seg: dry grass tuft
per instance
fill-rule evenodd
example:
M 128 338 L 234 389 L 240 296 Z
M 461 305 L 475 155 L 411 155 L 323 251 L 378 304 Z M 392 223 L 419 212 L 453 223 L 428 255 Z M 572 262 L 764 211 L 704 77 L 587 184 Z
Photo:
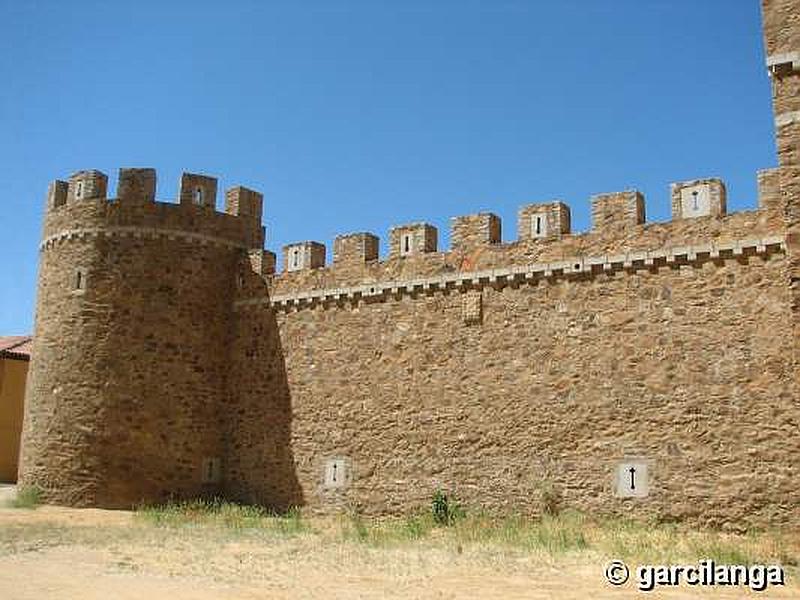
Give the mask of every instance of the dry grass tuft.
M 255 531 L 268 532 L 284 535 L 293 535 L 306 532 L 308 528 L 308 522 L 303 520 L 299 509 L 293 508 L 282 514 L 273 513 L 259 506 L 237 504 L 217 499 L 210 500 L 194 500 L 182 502 L 171 502 L 163 505 L 138 507 L 135 515 L 143 522 L 160 527 L 183 528 L 187 527 L 221 529 L 236 532 Z
M 34 486 L 26 486 L 18 488 L 13 498 L 8 502 L 8 506 L 12 508 L 33 509 L 37 508 L 41 503 L 42 497 L 41 490 Z

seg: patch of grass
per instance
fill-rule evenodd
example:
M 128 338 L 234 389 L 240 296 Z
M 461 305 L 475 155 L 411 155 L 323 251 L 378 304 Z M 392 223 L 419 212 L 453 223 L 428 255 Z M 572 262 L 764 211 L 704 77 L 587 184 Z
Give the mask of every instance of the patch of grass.
M 749 564 L 778 562 L 786 567 L 797 563 L 796 543 L 791 542 L 792 534 L 777 532 L 752 532 L 746 535 L 729 534 L 713 529 L 702 529 L 683 524 L 673 523 L 639 522 L 622 518 L 604 518 L 593 520 L 586 531 L 590 544 L 606 557 L 633 561 L 664 564 L 693 563 L 705 559 L 712 559 L 719 564 Z
M 584 532 L 584 518 L 578 513 L 566 512 L 559 515 L 545 515 L 538 519 L 531 519 L 518 516 L 495 518 L 484 516 L 470 517 L 458 523 L 454 529 L 454 535 L 459 544 L 499 545 L 511 549 L 540 552 L 555 555 L 586 549 L 588 545 Z
M 369 519 L 357 512 L 351 512 L 340 520 L 340 530 L 342 538 L 347 541 L 353 541 L 373 546 L 390 546 L 408 543 L 426 538 L 436 526 L 432 517 L 425 513 L 415 514 L 400 518 Z
M 340 527 L 342 538 L 348 541 L 367 542 L 371 535 L 371 528 L 365 519 L 359 511 L 355 510 L 349 512 L 340 519 Z
M 459 503 L 453 498 L 441 490 L 436 490 L 431 501 L 431 515 L 436 525 L 445 526 L 453 525 L 456 521 L 465 517 L 466 513 Z
M 707 559 L 713 559 L 717 564 L 742 565 L 747 565 L 755 562 L 754 558 L 751 554 L 745 547 L 741 540 L 732 543 L 715 536 L 710 536 L 706 535 L 697 540 L 693 540 L 690 544 L 691 552 L 697 556 L 698 560 Z
M 402 525 L 402 530 L 409 539 L 415 540 L 420 539 L 428 535 L 432 528 L 432 523 L 422 515 L 418 516 L 410 516 L 403 520 Z
M 385 546 L 408 543 L 428 537 L 435 528 L 448 528 L 463 520 L 467 516 L 460 504 L 441 490 L 437 490 L 434 494 L 428 511 L 422 511 L 399 517 L 366 519 L 358 508 L 352 508 L 340 523 L 341 533 L 344 539 L 376 546 Z
M 222 529 L 234 532 L 255 531 L 266 531 L 283 535 L 294 535 L 308 531 L 310 526 L 303 520 L 299 509 L 293 508 L 282 514 L 273 513 L 260 506 L 239 504 L 216 499 L 210 500 L 193 500 L 182 502 L 171 502 L 161 505 L 149 505 L 141 506 L 136 509 L 136 515 L 147 523 L 161 527 L 205 527 Z
M 577 513 L 567 513 L 557 516 L 546 516 L 540 519 L 529 519 L 522 517 L 497 518 L 479 514 L 460 517 L 444 527 L 432 514 L 426 512 L 399 518 L 375 519 L 369 520 L 358 514 L 351 514 L 342 519 L 340 527 L 343 539 L 373 546 L 388 546 L 418 542 L 425 540 L 434 545 L 454 546 L 462 550 L 464 546 L 501 546 L 505 548 L 557 555 L 589 548 L 583 529 L 583 517 Z
M 60 521 L 57 513 L 50 522 L 46 513 L 6 515 L 12 521 L 0 527 L 0 556 L 43 551 L 55 546 L 76 546 L 108 549 L 118 570 L 133 570 L 157 564 L 153 557 L 169 551 L 179 572 L 195 573 L 210 567 L 197 565 L 225 565 L 226 573 L 244 574 L 263 562 L 263 573 L 269 572 L 268 564 L 276 555 L 301 558 L 314 553 L 373 565 L 400 564 L 408 566 L 409 557 L 435 565 L 454 560 L 463 565 L 510 564 L 535 564 L 541 562 L 600 564 L 614 557 L 632 564 L 690 564 L 706 558 L 724 564 L 780 563 L 789 568 L 793 578 L 800 555 L 800 542 L 795 530 L 775 530 L 739 535 L 677 523 L 639 522 L 617 517 L 589 516 L 569 510 L 534 518 L 519 515 L 497 516 L 473 510 L 446 526 L 438 525 L 427 502 L 405 517 L 375 518 L 355 509 L 337 517 L 306 517 L 297 508 L 276 515 L 261 507 L 214 500 L 179 502 L 140 507 L 132 520 L 114 520 L 113 524 L 81 525 Z
M 403 517 L 379 518 L 365 515 L 356 508 L 334 519 L 311 520 L 304 518 L 299 510 L 293 509 L 283 514 L 274 514 L 261 507 L 212 500 L 180 502 L 139 508 L 137 518 L 162 529 L 165 536 L 174 535 L 168 530 L 180 528 L 192 538 L 221 541 L 233 534 L 258 540 L 265 536 L 292 537 L 311 532 L 322 541 L 336 541 L 378 548 L 404 547 L 470 550 L 471 554 L 493 554 L 508 552 L 555 557 L 588 553 L 593 557 L 618 558 L 632 563 L 669 564 L 691 563 L 711 558 L 720 564 L 746 564 L 778 562 L 786 566 L 797 565 L 800 549 L 791 534 L 775 531 L 737 535 L 676 523 L 642 522 L 618 517 L 588 516 L 568 509 L 534 518 L 517 515 L 500 517 L 472 511 L 454 518 L 438 519 L 430 506 Z
M 15 497 L 9 501 L 8 505 L 13 508 L 34 509 L 40 505 L 42 501 L 42 494 L 40 489 L 35 486 L 25 486 L 17 489 Z
M 300 509 L 296 507 L 291 507 L 285 514 L 272 516 L 273 524 L 276 530 L 280 533 L 286 535 L 293 535 L 302 533 L 310 530 L 309 525 L 302 519 L 302 515 Z
M 601 518 L 593 522 L 593 537 L 598 546 L 612 557 L 628 560 L 647 560 L 659 557 L 664 559 L 677 557 L 672 555 L 665 556 L 664 551 L 678 549 L 678 540 L 673 539 L 675 532 L 675 527 L 671 525 L 660 525 L 643 523 L 625 518 L 615 517 L 611 518 Z

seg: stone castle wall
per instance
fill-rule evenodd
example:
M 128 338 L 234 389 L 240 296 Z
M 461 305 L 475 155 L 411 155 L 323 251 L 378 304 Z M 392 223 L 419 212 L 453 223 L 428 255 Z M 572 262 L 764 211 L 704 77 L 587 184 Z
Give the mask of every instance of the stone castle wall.
M 263 249 L 262 196 L 239 186 L 225 193 L 225 213 L 215 212 L 216 179 L 184 173 L 176 204 L 155 202 L 155 172 L 149 169 L 122 169 L 116 200 L 106 200 L 107 177 L 98 171 L 82 171 L 49 187 L 41 257 L 34 350 L 26 401 L 21 482 L 42 487 L 48 500 L 60 503 L 114 507 L 215 493 L 280 509 L 295 505 L 322 512 L 354 507 L 379 514 L 418 510 L 440 486 L 454 493 L 470 509 L 538 514 L 543 490 L 560 497 L 563 505 L 595 512 L 709 523 L 728 527 L 761 526 L 800 519 L 798 364 L 800 321 L 798 146 L 797 87 L 798 24 L 790 0 L 764 0 L 765 28 L 776 115 L 779 168 L 759 172 L 759 209 L 727 215 L 726 187 L 719 179 L 698 179 L 671 186 L 672 221 L 647 224 L 645 197 L 634 189 L 592 197 L 592 231 L 571 233 L 569 206 L 557 200 L 520 208 L 515 242 L 501 242 L 501 219 L 489 212 L 453 218 L 450 250 L 439 250 L 437 228 L 423 222 L 392 227 L 386 259 L 380 260 L 378 236 L 366 231 L 337 237 L 327 266 L 325 245 L 308 240 L 283 247 L 283 272 L 276 273 L 276 255 Z
M 793 394 L 791 313 L 781 209 L 768 206 L 755 211 L 651 224 L 638 224 L 644 198 L 634 193 L 598 196 L 606 212 L 599 230 L 500 244 L 487 235 L 468 245 L 458 242 L 452 251 L 399 256 L 390 247 L 388 260 L 281 273 L 241 293 L 236 303 L 235 370 L 230 394 L 243 404 L 234 431 L 236 498 L 273 504 L 302 504 L 324 512 L 354 505 L 378 513 L 410 511 L 425 504 L 438 486 L 449 489 L 473 509 L 538 513 L 542 488 L 557 490 L 566 505 L 591 511 L 731 523 L 764 523 L 799 517 L 800 496 L 794 484 L 796 442 L 787 441 L 800 416 Z M 650 491 L 645 499 L 616 498 L 615 468 L 630 459 L 648 463 Z M 342 460 L 349 478 L 342 486 L 325 485 L 326 464 Z M 280 412 L 266 413 L 260 404 L 271 385 L 281 390 Z M 453 220 L 484 227 L 489 218 Z M 276 356 L 280 356 L 280 368 L 262 368 Z

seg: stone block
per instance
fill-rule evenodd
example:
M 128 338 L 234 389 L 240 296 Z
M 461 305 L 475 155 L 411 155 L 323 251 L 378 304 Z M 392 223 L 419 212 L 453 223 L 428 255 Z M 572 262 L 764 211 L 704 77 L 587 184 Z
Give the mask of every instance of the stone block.
M 612 232 L 640 225 L 645 222 L 645 210 L 644 197 L 639 191 L 633 190 L 601 194 L 592 197 L 592 229 L 596 232 Z
M 482 321 L 482 293 L 478 290 L 469 290 L 463 294 L 462 303 L 462 317 L 465 324 L 470 325 L 480 324 Z
M 276 270 L 276 257 L 275 253 L 267 250 L 255 249 L 248 252 L 249 261 L 253 272 L 263 277 L 269 275 L 274 274 Z
M 724 183 L 719 179 L 712 178 L 708 179 L 701 179 L 675 183 L 671 184 L 671 193 L 672 215 L 673 219 L 692 218 L 708 216 L 720 217 L 726 215 L 726 189 Z
M 46 202 L 47 210 L 51 210 L 57 208 L 66 204 L 69 184 L 65 181 L 55 180 L 48 187 L 47 200 Z
M 263 195 L 256 191 L 240 186 L 236 186 L 226 190 L 225 197 L 225 213 L 237 216 L 253 217 L 260 222 L 262 217 L 263 205 Z
M 529 204 L 520 208 L 518 214 L 518 240 L 541 239 L 556 239 L 570 232 L 570 209 L 566 204 L 560 201 L 552 201 L 554 202 Z
M 764 169 L 757 172 L 758 188 L 758 206 L 765 209 L 781 207 L 780 176 L 780 169 L 775 168 Z
M 351 480 L 351 471 L 348 459 L 344 457 L 334 457 L 326 460 L 324 464 L 323 473 L 323 487 L 327 490 L 335 490 L 344 488 L 348 486 Z
M 616 496 L 622 498 L 644 498 L 649 496 L 650 490 L 649 471 L 648 462 L 643 459 L 625 459 L 616 465 L 614 473 L 614 483 L 613 485 Z
M 334 255 L 333 259 L 334 265 L 351 264 L 361 264 L 378 260 L 379 248 L 379 238 L 372 233 L 364 232 L 356 233 L 337 236 L 334 241 Z
M 156 180 L 157 178 L 155 169 L 149 168 L 120 168 L 119 173 L 117 192 L 117 197 L 120 202 L 130 202 L 147 203 L 155 201 L 156 187 Z
M 390 258 L 403 257 L 433 252 L 437 252 L 438 236 L 438 230 L 433 226 L 426 223 L 413 223 L 393 227 L 390 229 L 389 240 L 390 245 L 389 254 Z
M 217 179 L 213 177 L 198 174 L 184 173 L 181 176 L 179 194 L 179 204 L 187 206 L 193 206 L 206 209 L 215 210 L 216 205 L 217 185 Z
M 306 241 L 286 245 L 283 249 L 283 254 L 284 272 L 289 272 L 320 268 L 325 267 L 326 251 L 325 245 L 314 241 Z
M 77 172 L 71 175 L 68 182 L 67 203 L 78 202 L 85 200 L 98 199 L 105 199 L 107 195 L 107 176 L 102 172 L 95 170 L 87 170 Z
M 479 213 L 472 215 L 455 217 L 451 219 L 451 247 L 453 251 L 469 251 L 480 246 L 501 243 L 501 219 L 493 213 Z

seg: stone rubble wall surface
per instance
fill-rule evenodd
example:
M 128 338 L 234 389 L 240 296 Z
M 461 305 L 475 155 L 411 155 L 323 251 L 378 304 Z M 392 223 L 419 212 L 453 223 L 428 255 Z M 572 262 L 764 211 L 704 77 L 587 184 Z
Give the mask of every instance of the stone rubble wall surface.
M 478 320 L 474 320 L 474 290 L 410 294 L 380 302 L 357 300 L 278 310 L 262 304 L 238 308 L 231 394 L 239 400 L 238 419 L 230 434 L 237 440 L 229 483 L 235 482 L 237 497 L 278 505 L 298 503 L 323 512 L 358 506 L 369 512 L 399 514 L 424 507 L 437 487 L 446 488 L 474 510 L 539 514 L 542 489 L 554 489 L 567 506 L 593 512 L 696 521 L 734 527 L 788 521 L 800 517 L 800 492 L 795 484 L 800 438 L 796 435 L 800 412 L 793 391 L 791 304 L 785 252 L 731 256 L 690 264 L 663 265 L 643 270 L 593 274 L 502 287 L 482 286 Z M 475 254 L 477 267 L 486 267 L 596 252 L 780 234 L 781 213 L 762 209 L 719 218 L 709 217 L 550 240 L 487 246 Z M 407 277 L 458 268 L 458 251 L 391 260 L 341 271 L 331 268 L 267 278 L 262 292 Z M 616 463 L 634 456 L 650 464 L 650 495 L 645 499 L 617 499 L 612 476 Z M 352 484 L 344 489 L 327 490 L 321 482 L 325 460 L 345 456 L 352 466 Z M 277 385 L 280 410 L 264 411 L 264 398 Z M 281 368 L 257 367 L 272 361 L 280 355 Z

